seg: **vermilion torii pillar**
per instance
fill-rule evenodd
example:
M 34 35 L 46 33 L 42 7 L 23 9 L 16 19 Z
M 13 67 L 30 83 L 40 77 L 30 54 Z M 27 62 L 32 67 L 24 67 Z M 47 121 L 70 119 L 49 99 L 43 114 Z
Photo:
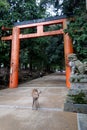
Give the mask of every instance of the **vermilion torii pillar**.
M 64 47 L 65 61 L 66 75 L 66 84 L 69 89 L 70 87 L 70 80 L 69 82 L 70 76 L 70 70 L 71 72 L 70 67 L 68 64 L 68 56 L 67 58 L 68 54 L 73 53 L 73 47 L 72 40 L 69 36 L 69 35 L 64 33 Z M 63 29 L 66 29 L 67 27 L 67 20 L 65 19 L 63 23 Z
M 69 82 L 70 76 L 70 71 L 71 71 L 69 66 L 68 63 L 68 57 L 67 59 L 68 54 L 73 53 L 73 50 L 72 41 L 68 34 L 65 34 L 64 37 L 64 43 L 65 41 L 64 46 L 65 56 L 65 60 L 66 74 L 66 84 L 69 89 L 70 87 L 70 80 Z
M 31 38 L 39 37 L 44 36 L 49 36 L 61 34 L 64 35 L 64 48 L 65 58 L 66 74 L 66 85 L 69 89 L 70 88 L 70 84 L 69 80 L 70 74 L 70 68 L 67 63 L 68 63 L 67 55 L 73 52 L 73 49 L 72 42 L 68 34 L 64 34 L 63 28 L 64 30 L 66 28 L 66 24 L 67 20 L 64 18 L 60 19 L 58 19 L 47 21 L 34 23 L 20 24 L 20 23 L 16 26 L 13 27 L 12 35 L 6 37 L 2 37 L 2 40 L 12 40 L 11 56 L 10 74 L 10 78 L 9 87 L 12 88 L 16 88 L 18 85 L 18 77 L 19 61 L 19 55 L 20 43 L 20 39 Z M 63 29 L 57 30 L 44 32 L 43 30 L 44 26 L 54 25 L 55 24 L 62 24 Z M 20 29 L 31 28 L 31 27 L 35 27 L 37 28 L 37 32 L 36 33 L 28 34 L 20 34 Z
M 20 33 L 20 29 L 17 27 L 13 27 L 12 38 L 12 44 L 11 48 L 12 46 L 11 51 L 11 59 L 10 72 L 10 77 L 9 86 L 10 88 L 14 88 L 18 86 L 18 76 L 19 62 L 19 57 L 20 43 L 19 35 Z

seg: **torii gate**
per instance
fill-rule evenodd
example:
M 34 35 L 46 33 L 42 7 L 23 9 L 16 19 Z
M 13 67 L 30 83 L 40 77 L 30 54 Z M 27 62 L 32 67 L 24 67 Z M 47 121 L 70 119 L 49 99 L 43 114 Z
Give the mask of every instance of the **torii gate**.
M 58 16 L 53 18 L 42 19 L 30 21 L 16 23 L 12 30 L 12 35 L 3 37 L 0 39 L 5 40 L 12 40 L 11 57 L 10 71 L 10 75 L 9 88 L 17 88 L 18 86 L 18 75 L 19 61 L 19 57 L 20 43 L 20 39 L 31 38 L 46 36 L 49 36 L 61 34 L 64 36 L 64 47 L 65 59 L 66 75 L 66 85 L 69 89 L 70 88 L 70 84 L 69 80 L 70 76 L 70 68 L 71 67 L 67 66 L 68 59 L 67 61 L 67 55 L 73 52 L 73 48 L 72 41 L 68 34 L 65 34 L 63 30 L 67 28 L 67 21 L 66 17 L 63 16 L 61 17 Z M 44 32 L 43 29 L 44 25 L 45 26 L 53 25 L 54 24 L 62 24 L 62 29 L 58 30 Z M 31 28 L 34 27 L 32 28 L 36 27 L 37 28 L 37 32 L 36 33 L 28 34 L 20 34 L 20 30 L 22 29 Z M 3 30 L 7 30 L 7 28 L 2 28 Z

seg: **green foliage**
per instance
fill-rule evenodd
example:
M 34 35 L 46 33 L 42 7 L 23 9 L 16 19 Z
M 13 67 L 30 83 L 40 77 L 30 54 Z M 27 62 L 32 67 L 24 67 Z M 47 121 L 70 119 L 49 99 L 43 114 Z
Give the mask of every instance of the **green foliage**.
M 64 66 L 64 61 L 63 63 L 64 59 L 64 53 L 63 46 L 64 48 L 62 41 L 62 35 L 60 36 L 55 36 L 50 38 L 49 41 L 50 39 L 50 44 L 49 45 L 46 49 L 46 53 L 49 60 L 48 59 L 50 65 L 51 64 L 56 64 L 62 67 L 61 68 L 65 67 Z
M 11 6 L 10 11 L 10 18 L 12 22 L 17 22 L 17 20 L 22 21 L 31 20 L 39 18 L 41 18 L 44 13 L 45 9 L 44 11 L 43 6 L 42 8 L 36 5 L 36 1 L 34 0 L 30 1 L 24 0 L 26 1 L 22 0 L 18 0 L 14 1 L 15 0 L 9 0 L 10 8 Z
M 85 61 L 86 58 L 87 60 L 87 41 L 86 43 L 87 39 L 87 34 L 86 36 L 87 32 L 87 16 L 86 9 L 85 0 L 81 1 L 82 0 L 76 1 L 77 0 L 73 1 L 69 0 L 65 0 L 63 4 L 65 6 L 63 6 L 65 9 L 63 10 L 67 16 L 68 14 L 68 12 L 72 12 L 70 13 L 74 14 L 73 18 L 75 19 L 70 21 L 69 22 L 67 29 L 63 30 L 66 32 L 64 33 L 68 33 L 72 39 L 73 41 L 74 52 L 76 53 L 79 58 L 80 56 L 80 60 Z M 71 10 L 69 11 L 68 8 L 65 7 L 68 7 L 67 6 L 71 8 Z M 74 4 L 73 2 L 75 2 L 75 6 Z M 65 2 L 67 1 L 68 3 Z
M 8 2 L 5 0 L 1 1 L 0 2 L 0 14 L 1 12 L 0 21 L 0 28 L 3 26 L 8 27 L 12 27 L 15 21 L 16 22 L 18 21 L 16 20 L 22 21 L 35 19 L 42 18 L 40 17 L 44 16 L 44 11 L 45 11 L 43 7 L 40 7 L 36 5 L 36 1 L 34 0 L 29 1 L 27 0 L 23 1 L 25 0 L 8 0 Z M 36 53 L 36 45 L 34 48 L 34 44 L 31 44 L 33 41 L 33 43 L 35 42 L 35 40 L 31 40 L 31 39 L 29 40 L 21 41 L 21 47 L 23 51 L 24 47 L 26 52 L 22 51 L 20 56 L 21 56 L 20 61 L 24 63 L 24 64 L 28 64 L 30 62 L 29 58 L 33 56 L 33 53 L 37 54 Z M 11 50 L 10 49 L 10 44 L 6 41 L 7 42 L 1 41 L 0 42 L 0 63 L 4 63 L 3 64 L 7 61 L 9 61 L 6 63 L 10 62 L 9 58 L 9 54 Z M 0 38 L 1 37 L 6 35 L 7 37 L 7 32 L 8 31 L 4 32 L 0 29 Z M 25 29 L 23 33 L 30 33 L 30 31 L 31 31 L 32 34 L 32 30 L 30 30 L 26 31 Z
M 85 94 L 82 92 L 79 93 L 75 95 L 68 95 L 70 98 L 71 96 L 71 99 L 75 102 L 73 103 L 80 104 L 87 104 L 87 101 L 85 99 Z
M 1 1 L 0 2 L 0 13 L 1 11 L 0 18 L 0 27 L 4 25 L 4 26 L 9 27 L 7 26 L 12 27 L 14 22 L 21 21 L 31 20 L 35 19 L 42 18 L 46 17 L 45 12 L 47 7 L 52 5 L 57 8 L 56 12 L 59 8 L 62 8 L 64 14 L 68 15 L 74 14 L 75 21 L 71 21 L 68 26 L 67 30 L 65 30 L 66 34 L 68 32 L 71 37 L 72 36 L 74 49 L 78 56 L 80 56 L 81 59 L 87 59 L 87 42 L 86 44 L 87 38 L 87 25 L 86 21 L 87 21 L 85 9 L 85 0 L 81 1 L 83 0 L 76 1 L 78 0 L 71 1 L 73 0 L 64 0 L 62 4 L 60 5 L 58 0 L 51 0 L 47 1 L 45 0 L 41 0 L 39 5 L 37 5 L 35 0 L 10 0 L 7 1 L 5 0 Z M 56 36 L 52 37 L 48 37 L 42 38 L 21 40 L 21 45 L 20 62 L 27 65 L 29 63 L 34 66 L 37 65 L 39 68 L 40 64 L 42 67 L 47 66 L 54 66 L 58 65 L 59 66 L 64 67 L 64 55 L 63 44 L 63 40 L 62 36 Z M 10 44 L 5 43 L 0 41 L 0 55 L 1 59 L 0 62 L 4 62 L 3 63 L 9 60 L 10 50 Z M 57 26 L 50 26 L 45 28 L 44 31 L 47 31 L 55 29 L 59 29 L 62 28 L 56 25 Z M 31 33 L 37 31 L 33 29 L 26 29 L 20 32 L 26 34 Z M 4 35 L 3 34 L 1 30 L 0 31 L 0 36 Z M 80 16 L 77 15 L 80 14 Z M 83 8 L 83 13 L 82 11 Z M 5 54 L 4 56 L 2 55 Z
M 87 34 L 86 36 L 87 32 L 87 21 L 84 16 L 85 16 L 85 13 L 82 13 L 80 17 L 76 16 L 74 21 L 71 21 L 68 26 L 68 27 L 65 31 L 65 33 L 68 33 L 73 40 L 73 44 L 75 53 L 79 56 L 81 60 L 82 60 L 87 57 L 87 41 L 86 43 L 87 39 Z
M 80 14 L 80 10 L 85 10 L 85 0 L 77 0 L 79 1 L 75 0 L 64 0 L 62 5 L 63 7 L 63 13 L 67 15 L 67 16 L 76 15 L 78 13 L 79 16 Z
M 9 8 L 10 8 L 8 3 L 7 0 L 1 0 L 0 3 L 0 38 L 2 35 L 1 27 L 6 24 L 6 21 Z
M 0 65 L 3 63 L 5 67 L 9 67 L 10 61 L 10 44 L 8 43 L 7 45 L 7 43 L 3 41 L 1 42 L 0 43 Z
M 8 0 L 1 0 L 0 3 L 0 16 L 6 12 L 7 10 L 8 12 L 9 6 L 9 5 L 7 1 Z

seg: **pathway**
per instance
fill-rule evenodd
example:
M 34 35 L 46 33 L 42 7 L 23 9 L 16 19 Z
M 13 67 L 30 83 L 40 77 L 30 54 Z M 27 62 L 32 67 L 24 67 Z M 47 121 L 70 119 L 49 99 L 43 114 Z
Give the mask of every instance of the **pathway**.
M 60 75 L 56 73 L 37 79 L 33 80 L 29 82 L 19 85 L 19 87 L 14 89 L 9 89 L 0 90 L 0 130 L 87 130 L 87 127 L 83 119 L 87 120 L 87 116 L 83 114 L 79 114 L 70 112 L 65 112 L 63 111 L 64 103 L 68 90 L 66 87 L 65 82 L 65 77 L 64 75 Z M 32 110 L 31 105 L 32 107 L 32 98 L 31 96 L 32 88 L 37 88 L 42 91 L 39 101 L 40 103 L 40 109 L 36 111 L 37 110 Z M 84 115 L 84 119 L 83 117 Z

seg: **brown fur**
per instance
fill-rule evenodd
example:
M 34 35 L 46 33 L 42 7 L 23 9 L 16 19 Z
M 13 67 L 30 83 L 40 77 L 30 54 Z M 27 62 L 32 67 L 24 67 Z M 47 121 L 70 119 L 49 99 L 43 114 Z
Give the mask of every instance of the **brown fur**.
M 42 92 L 38 92 L 38 90 L 34 88 L 32 91 L 32 95 L 33 99 L 32 108 L 33 110 L 35 107 L 36 111 L 39 107 L 39 100 L 38 102 L 39 94 Z

